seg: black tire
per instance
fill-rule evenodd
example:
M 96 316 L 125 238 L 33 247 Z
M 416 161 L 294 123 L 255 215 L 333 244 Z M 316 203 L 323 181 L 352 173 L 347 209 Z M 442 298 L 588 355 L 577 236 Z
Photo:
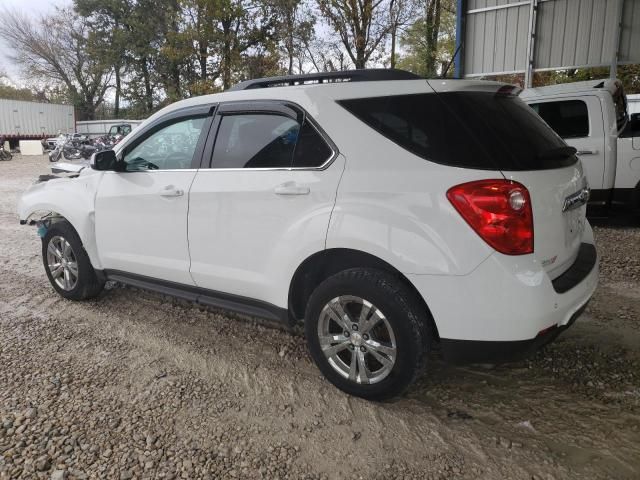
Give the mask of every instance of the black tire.
M 59 294 L 65 298 L 73 300 L 83 300 L 96 297 L 102 290 L 104 286 L 104 282 L 99 279 L 82 244 L 81 239 L 71 224 L 66 221 L 60 221 L 51 224 L 42 240 L 42 255 L 44 268 L 48 278 L 52 286 Z M 74 288 L 66 289 L 61 287 L 54 279 L 48 264 L 47 252 L 51 241 L 56 237 L 65 239 L 69 244 L 77 267 L 77 275 Z
M 371 400 L 384 400 L 400 394 L 411 384 L 424 367 L 430 343 L 429 314 L 414 292 L 399 278 L 382 270 L 357 268 L 343 271 L 330 277 L 321 283 L 312 294 L 307 305 L 305 316 L 305 332 L 310 352 L 317 366 L 328 380 L 340 389 L 349 394 Z M 331 300 L 343 296 L 354 296 L 366 300 L 375 306 L 383 315 L 393 331 L 396 346 L 395 362 L 387 375 L 376 383 L 365 384 L 346 378 L 335 369 L 324 354 L 320 342 L 319 324 L 324 316 L 325 308 Z M 364 347 L 348 345 L 351 352 L 345 351 L 342 355 L 353 355 L 353 351 Z M 363 339 L 359 336 L 358 343 Z M 357 315 L 350 315 L 354 319 Z

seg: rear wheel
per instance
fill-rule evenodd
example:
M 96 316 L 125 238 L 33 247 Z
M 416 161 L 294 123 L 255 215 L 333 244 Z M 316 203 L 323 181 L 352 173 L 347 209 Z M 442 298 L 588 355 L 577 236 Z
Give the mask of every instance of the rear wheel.
M 82 300 L 92 298 L 99 295 L 105 283 L 99 280 L 79 237 L 74 228 L 66 221 L 61 221 L 52 224 L 43 238 L 42 247 L 43 262 L 47 276 L 55 290 L 63 297 L 74 300 Z
M 397 395 L 408 387 L 420 371 L 425 360 L 429 334 L 427 313 L 412 291 L 404 285 L 402 281 L 387 272 L 371 269 L 351 269 L 339 273 L 329 278 L 319 285 L 310 298 L 305 315 L 306 336 L 312 357 L 320 370 L 337 387 L 350 394 L 373 400 L 380 400 Z

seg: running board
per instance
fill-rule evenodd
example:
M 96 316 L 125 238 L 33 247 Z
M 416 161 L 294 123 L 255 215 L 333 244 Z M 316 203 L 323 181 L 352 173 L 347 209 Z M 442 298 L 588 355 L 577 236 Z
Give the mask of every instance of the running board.
M 115 281 L 138 288 L 155 292 L 186 300 L 197 304 L 233 312 L 244 315 L 261 318 L 282 323 L 288 326 L 290 325 L 288 310 L 266 302 L 245 297 L 182 284 L 115 270 L 103 270 L 104 279 Z

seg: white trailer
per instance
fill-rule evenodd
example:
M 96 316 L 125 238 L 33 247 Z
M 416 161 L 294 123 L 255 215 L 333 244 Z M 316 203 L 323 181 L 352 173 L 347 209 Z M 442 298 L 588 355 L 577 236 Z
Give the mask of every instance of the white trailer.
M 15 145 L 18 140 L 41 139 L 57 135 L 61 133 L 73 133 L 75 129 L 75 119 L 73 106 L 67 105 L 0 99 L 0 137 L 4 137 Z
M 115 119 L 117 120 L 108 120 L 82 121 L 76 122 L 76 132 L 86 135 L 91 138 L 97 137 L 109 134 L 122 133 L 127 134 L 143 122 L 140 120 Z M 117 132 L 118 128 L 125 131 Z

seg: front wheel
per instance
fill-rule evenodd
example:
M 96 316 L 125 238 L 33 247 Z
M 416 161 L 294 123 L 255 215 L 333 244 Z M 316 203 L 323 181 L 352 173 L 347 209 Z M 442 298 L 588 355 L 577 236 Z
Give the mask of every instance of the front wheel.
M 99 280 L 79 237 L 74 228 L 66 220 L 51 224 L 42 240 L 42 254 L 45 270 L 48 278 L 55 290 L 63 297 L 74 300 L 82 300 L 92 298 L 98 295 L 102 290 L 105 283 Z
M 416 296 L 399 278 L 386 272 L 372 269 L 349 269 L 330 277 L 319 285 L 310 297 L 305 316 L 305 332 L 311 354 L 318 367 L 329 381 L 342 390 L 350 394 L 372 400 L 382 400 L 399 394 L 407 388 L 422 369 L 429 343 L 428 313 Z

